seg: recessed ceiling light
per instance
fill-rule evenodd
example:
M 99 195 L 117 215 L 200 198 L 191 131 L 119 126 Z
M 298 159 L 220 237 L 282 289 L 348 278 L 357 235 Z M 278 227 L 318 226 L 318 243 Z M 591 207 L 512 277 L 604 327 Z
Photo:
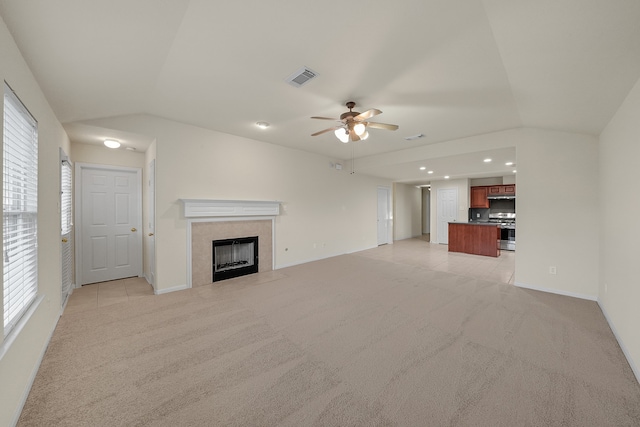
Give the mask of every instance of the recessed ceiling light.
M 418 169 L 422 170 L 426 170 L 426 167 L 423 166 Z
M 113 148 L 114 149 L 120 147 L 120 143 L 118 141 L 109 139 L 105 139 L 103 144 L 109 148 Z
M 484 161 L 486 163 L 488 163 L 492 161 L 492 159 L 490 158 L 485 158 Z
M 451 177 L 447 175 L 448 176 L 444 176 L 444 179 L 448 179 Z
M 435 172 L 431 170 L 426 173 L 430 174 L 433 174 Z
M 257 122 L 256 121 L 256 126 L 262 129 L 266 129 L 271 125 L 267 122 L 261 121 Z
M 513 162 L 506 162 L 505 165 L 508 166 L 512 166 L 513 164 Z
M 517 170 L 513 170 L 514 175 L 516 172 L 517 174 Z

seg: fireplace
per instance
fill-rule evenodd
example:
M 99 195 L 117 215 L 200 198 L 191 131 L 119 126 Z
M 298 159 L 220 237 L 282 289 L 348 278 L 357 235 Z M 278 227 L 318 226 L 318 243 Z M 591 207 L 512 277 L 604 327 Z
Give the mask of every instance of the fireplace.
M 220 240 L 213 240 L 213 282 L 219 281 L 259 272 L 258 271 L 259 264 L 258 259 L 258 236 Z
M 184 209 L 184 216 L 187 220 L 187 288 L 205 286 L 212 283 L 213 269 L 212 242 L 217 240 L 230 239 L 247 236 L 258 236 L 258 245 L 260 260 L 258 267 L 258 273 L 272 271 L 275 266 L 275 241 L 274 237 L 275 229 L 275 220 L 279 213 L 280 201 L 254 201 L 203 199 L 181 199 Z

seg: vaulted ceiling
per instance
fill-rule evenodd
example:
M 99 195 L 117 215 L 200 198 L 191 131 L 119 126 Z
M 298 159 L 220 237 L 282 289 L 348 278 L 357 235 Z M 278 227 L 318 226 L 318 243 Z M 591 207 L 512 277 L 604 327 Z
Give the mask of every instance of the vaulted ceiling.
M 32 0 L 28 1 L 0 0 L 0 13 L 58 117 L 75 142 L 98 143 L 108 130 L 90 124 L 97 119 L 144 113 L 341 159 L 360 158 L 513 128 L 532 127 L 599 135 L 640 76 L 640 2 L 633 0 L 410 0 L 355 2 L 340 0 L 229 1 L 225 0 Z M 355 101 L 360 112 L 374 107 L 383 111 L 374 121 L 399 125 L 398 131 L 371 130 L 369 140 L 342 145 L 331 132 L 313 138 L 310 134 L 330 126 L 331 122 L 309 119 L 313 116 L 337 117 L 346 110 L 345 102 Z M 418 182 L 421 172 L 391 162 L 380 169 L 380 175 L 399 181 Z M 319 75 L 299 89 L 286 83 L 285 78 L 304 65 Z M 495 170 L 469 171 L 469 177 L 511 173 L 495 161 Z M 124 142 L 143 150 L 149 136 L 124 135 Z M 478 160 L 469 158 L 451 165 L 467 167 Z M 272 124 L 264 131 L 254 125 L 260 120 Z M 408 142 L 404 137 L 421 134 L 425 137 Z M 500 150 L 494 155 L 508 157 L 512 154 Z

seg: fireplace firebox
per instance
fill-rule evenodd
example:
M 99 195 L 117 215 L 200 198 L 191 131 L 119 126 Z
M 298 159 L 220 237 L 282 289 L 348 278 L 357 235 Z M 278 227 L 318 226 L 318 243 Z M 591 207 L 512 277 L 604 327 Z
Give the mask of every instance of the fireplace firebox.
M 213 282 L 228 279 L 258 272 L 258 236 L 231 239 L 217 240 L 213 241 Z

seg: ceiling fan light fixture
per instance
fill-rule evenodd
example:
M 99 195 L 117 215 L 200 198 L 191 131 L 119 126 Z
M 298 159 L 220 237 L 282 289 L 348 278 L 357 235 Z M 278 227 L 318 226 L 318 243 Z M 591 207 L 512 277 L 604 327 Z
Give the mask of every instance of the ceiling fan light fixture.
M 354 125 L 353 129 L 356 135 L 361 136 L 366 132 L 366 126 L 362 123 L 358 123 Z
M 355 141 L 366 140 L 369 136 L 367 129 L 370 127 L 378 129 L 394 130 L 399 129 L 397 125 L 374 122 L 369 122 L 368 119 L 383 112 L 374 108 L 361 113 L 352 110 L 356 105 L 354 101 L 350 101 L 345 104 L 350 111 L 344 113 L 337 119 L 326 117 L 314 116 L 310 118 L 314 119 L 336 121 L 342 124 L 325 129 L 311 134 L 311 136 L 318 136 L 333 131 L 338 139 L 344 143 Z
M 349 136 L 348 132 L 344 129 L 342 128 L 340 128 L 334 131 L 335 135 L 341 142 L 345 143 L 349 142 Z

